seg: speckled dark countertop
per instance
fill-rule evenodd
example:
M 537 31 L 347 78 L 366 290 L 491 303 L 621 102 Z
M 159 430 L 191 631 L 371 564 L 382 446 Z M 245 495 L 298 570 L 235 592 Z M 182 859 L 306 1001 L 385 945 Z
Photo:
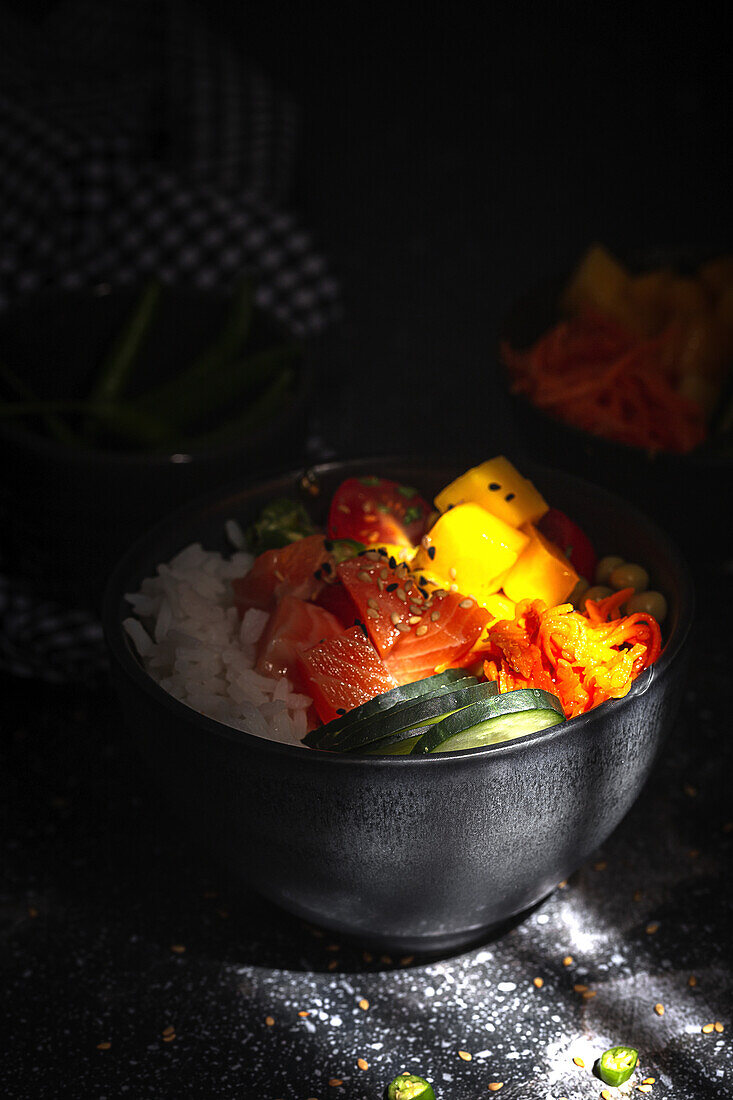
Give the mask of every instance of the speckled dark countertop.
M 663 757 L 642 797 L 601 851 L 519 925 L 463 954 L 437 959 L 376 957 L 286 916 L 256 897 L 236 895 L 167 815 L 124 737 L 114 700 L 106 691 L 88 692 L 4 684 L 7 740 L 3 762 L 2 835 L 3 992 L 8 1031 L 0 1072 L 0 1095 L 16 1098 L 213 1097 L 267 1100 L 374 1100 L 404 1067 L 430 1077 L 441 1100 L 468 1100 L 488 1094 L 489 1082 L 503 1082 L 502 1098 L 599 1098 L 602 1086 L 590 1069 L 603 1048 L 624 1041 L 640 1048 L 638 1082 L 653 1076 L 652 1095 L 662 1100 L 704 1100 L 733 1094 L 730 858 L 733 836 L 728 656 L 722 648 L 713 598 L 730 606 L 732 574 L 721 572 L 702 592 L 690 688 Z M 726 1030 L 704 1033 L 703 1026 L 719 1022 Z

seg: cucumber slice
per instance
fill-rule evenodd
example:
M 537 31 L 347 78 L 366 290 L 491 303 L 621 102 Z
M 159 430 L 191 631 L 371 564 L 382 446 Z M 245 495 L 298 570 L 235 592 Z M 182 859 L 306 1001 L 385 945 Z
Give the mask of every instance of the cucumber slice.
M 309 732 L 303 740 L 306 745 L 315 748 L 330 748 L 333 741 L 347 728 L 358 722 L 378 716 L 398 705 L 414 702 L 421 698 L 462 685 L 466 686 L 477 683 L 476 677 L 470 676 L 463 668 L 447 669 L 439 674 L 408 684 L 399 686 L 380 694 L 358 707 L 352 709 L 342 716 Z
M 369 755 L 409 755 L 424 731 L 422 727 L 417 732 L 407 736 L 397 735 L 392 738 L 388 738 L 378 742 L 365 749 L 353 750 L 351 751 Z
M 394 706 L 383 714 L 349 726 L 333 741 L 327 744 L 320 743 L 318 748 L 328 748 L 338 752 L 361 751 L 375 743 L 397 734 L 404 734 L 433 722 L 438 722 L 452 712 L 480 700 L 486 700 L 496 695 L 497 685 L 492 681 L 463 686 L 462 682 L 452 688 L 431 694 L 418 700 Z
M 556 697 L 540 689 L 517 689 L 460 709 L 427 729 L 411 750 L 414 755 L 482 747 L 499 742 L 511 740 L 565 722 L 562 705 Z

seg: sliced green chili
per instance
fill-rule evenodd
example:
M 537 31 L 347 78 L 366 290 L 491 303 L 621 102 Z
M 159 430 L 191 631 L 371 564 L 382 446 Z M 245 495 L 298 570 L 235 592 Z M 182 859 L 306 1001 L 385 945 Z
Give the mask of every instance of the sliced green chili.
M 614 1087 L 625 1083 L 631 1076 L 637 1064 L 638 1058 L 638 1050 L 627 1046 L 615 1046 L 605 1051 L 601 1056 L 598 1067 L 599 1075 L 604 1083 Z
M 435 1094 L 431 1084 L 423 1078 L 412 1074 L 400 1074 L 389 1085 L 387 1091 L 387 1100 L 435 1100 Z

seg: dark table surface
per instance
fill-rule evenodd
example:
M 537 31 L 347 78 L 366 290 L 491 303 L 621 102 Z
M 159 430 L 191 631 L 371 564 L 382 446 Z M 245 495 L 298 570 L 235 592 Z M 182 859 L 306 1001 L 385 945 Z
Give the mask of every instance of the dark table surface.
M 662 758 L 639 802 L 600 852 L 518 925 L 460 955 L 433 960 L 376 956 L 299 923 L 256 897 L 237 894 L 169 818 L 126 739 L 115 700 L 107 690 L 3 680 L 2 923 L 6 1039 L 0 1071 L 0 1095 L 18 1098 L 209 1097 L 295 1100 L 380 1097 L 387 1082 L 404 1068 L 429 1076 L 442 1100 L 485 1097 L 490 1082 L 503 1082 L 502 1098 L 597 1098 L 603 1087 L 590 1068 L 602 1049 L 622 1041 L 640 1048 L 640 1080 L 653 1077 L 652 1095 L 674 1100 L 733 1096 L 730 854 L 733 837 L 729 680 L 733 569 L 724 551 L 692 562 L 700 599 L 688 692 Z M 720 241 L 728 187 L 718 162 L 724 131 L 725 69 L 717 34 L 642 19 L 632 33 L 617 18 L 568 37 L 557 25 L 536 25 L 530 38 L 521 19 L 486 43 L 467 22 L 436 28 L 423 48 L 408 26 L 375 13 L 358 37 L 334 13 L 275 3 L 254 18 L 214 5 L 304 107 L 299 204 L 337 270 L 344 291 L 344 318 L 323 345 L 320 405 L 312 414 L 313 453 L 357 454 L 418 450 L 440 437 L 443 451 L 470 443 L 478 459 L 515 448 L 512 424 L 495 381 L 494 341 L 502 311 L 529 282 L 566 267 L 593 238 L 620 246 Z M 457 397 L 447 384 L 460 368 L 466 385 Z

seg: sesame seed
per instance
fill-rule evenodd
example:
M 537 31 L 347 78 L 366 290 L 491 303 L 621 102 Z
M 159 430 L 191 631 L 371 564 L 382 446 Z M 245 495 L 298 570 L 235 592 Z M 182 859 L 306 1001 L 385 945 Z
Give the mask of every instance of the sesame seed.
M 656 1082 L 656 1078 L 651 1076 L 644 1078 L 642 1082 L 644 1084 L 653 1084 Z
M 585 1065 L 583 1058 L 576 1055 L 573 1059 L 574 1064 L 579 1067 L 584 1069 Z
M 652 922 L 647 925 L 645 930 L 647 934 L 651 935 L 657 932 L 660 926 L 658 922 Z
M 174 1031 L 169 1034 L 162 1036 L 164 1042 L 168 1043 L 176 1039 L 176 1035 Z
M 328 1082 L 330 1087 L 339 1087 L 343 1085 L 343 1080 L 338 1078 L 330 1078 Z
M 403 633 L 410 632 L 410 627 L 408 623 L 400 622 L 395 625 L 397 630 Z
M 720 1021 L 716 1021 L 714 1025 L 714 1029 L 716 1033 L 720 1034 L 724 1032 L 724 1026 Z
M 398 583 L 397 582 L 393 582 L 389 584 L 388 584 L 385 589 L 387 592 L 391 592 L 395 591 L 398 587 Z
M 170 948 L 171 951 L 177 954 L 182 954 L 186 951 L 185 945 L 181 944 L 173 944 Z
M 332 959 L 328 964 L 328 970 L 333 970 L 337 968 L 339 964 L 338 960 L 336 959 Z
M 371 963 L 373 960 L 373 956 L 369 951 L 364 951 L 362 954 L 363 961 L 366 963 Z
M 388 560 L 389 567 L 393 570 L 395 570 L 397 566 L 397 562 L 394 556 L 390 556 Z
M 583 1000 L 589 1000 L 597 996 L 597 991 L 591 990 L 587 990 L 582 994 Z
M 360 1009 L 364 1010 L 364 1011 L 368 1010 L 369 1006 L 369 1002 L 366 998 L 362 998 L 358 1003 Z
M 171 1035 L 175 1033 L 175 1029 L 172 1025 L 168 1025 L 162 1032 L 163 1036 Z
M 382 954 L 379 961 L 387 965 L 391 965 L 393 961 L 391 956 L 386 954 Z
M 449 576 L 451 580 L 455 580 L 457 575 L 456 571 L 454 567 L 450 567 L 449 570 Z
M 368 607 L 366 613 L 367 617 L 374 619 L 380 618 L 379 611 L 372 607 Z
M 97 1044 L 97 1049 L 102 1050 L 107 1050 L 111 1048 L 111 1042 L 107 1041 L 102 1041 Z
M 438 609 L 434 609 L 436 610 L 433 610 L 430 617 L 433 622 L 437 621 L 440 617 L 440 612 Z
M 601 1096 L 602 1100 L 612 1100 L 612 1095 L 609 1090 L 605 1089 L 601 1091 Z
M 397 626 L 396 625 L 400 623 L 401 619 L 400 615 L 396 612 L 391 612 L 390 619 L 393 625 Z
M 415 625 L 421 622 L 421 615 L 413 615 L 408 619 L 409 625 Z
M 578 993 L 585 993 L 588 989 L 587 985 L 581 984 L 577 984 L 573 986 L 574 991 Z
M 661 1003 L 657 1003 L 654 1007 L 654 1012 L 659 1016 L 664 1015 L 665 1009 L 664 1005 Z
M 365 1071 L 369 1068 L 368 1063 L 365 1059 L 359 1058 L 357 1061 L 357 1065 L 360 1070 Z
M 603 860 L 599 860 L 594 865 L 594 870 L 599 871 L 604 871 L 607 867 L 607 861 Z
M 503 1088 L 503 1082 L 497 1082 L 493 1081 L 488 1083 L 488 1090 L 492 1092 L 496 1092 Z
M 695 975 L 690 975 L 688 979 L 688 986 L 693 987 L 697 986 L 697 979 Z
M 307 1010 L 301 1010 L 298 1012 L 298 1016 L 302 1018 L 310 1016 L 309 1015 L 309 1011 Z
M 697 793 L 697 789 L 693 786 L 689 784 L 685 784 L 683 787 L 684 793 L 690 797 L 696 797 Z
M 474 606 L 474 602 L 473 599 L 467 599 L 469 598 L 463 600 L 459 602 L 459 607 L 463 609 L 468 609 Z
M 652 1086 L 648 1084 L 642 1084 L 637 1085 L 637 1091 L 644 1093 L 650 1093 L 652 1090 Z
M 493 492 L 500 490 L 501 486 L 500 483 L 492 482 L 488 484 L 489 490 Z
M 702 1027 L 702 1032 L 705 1034 L 711 1034 L 714 1030 L 714 1023 L 708 1023 Z
M 573 957 L 570 955 L 568 955 L 563 958 L 562 962 L 564 966 L 568 967 L 573 964 Z
M 504 498 L 507 503 L 511 502 L 515 497 L 515 493 L 511 492 L 507 494 L 506 494 L 505 498 Z
M 350 508 L 344 504 L 337 505 L 337 510 L 344 514 L 350 514 Z
M 436 549 L 434 546 L 430 546 L 427 550 L 428 555 L 430 560 L 434 560 L 436 555 Z
M 265 1019 L 266 1026 L 270 1027 L 274 1026 L 275 1021 L 273 1017 L 268 1015 Z
M 357 575 L 358 579 L 363 582 L 367 582 L 371 580 L 371 576 L 366 570 L 361 570 Z
M 400 958 L 400 965 L 407 966 L 411 964 L 414 960 L 414 955 L 407 955 Z
M 398 587 L 396 591 L 397 597 L 404 602 L 407 602 L 407 597 L 406 593 L 403 588 Z
M 472 1060 L 472 1053 L 462 1050 L 458 1050 L 458 1054 L 461 1059 L 465 1061 L 469 1061 Z
M 533 982 L 534 986 L 539 989 L 543 987 L 545 981 L 540 977 L 534 977 Z
M 428 628 L 427 624 L 423 624 L 417 628 L 415 632 L 417 636 L 423 636 L 427 632 Z

